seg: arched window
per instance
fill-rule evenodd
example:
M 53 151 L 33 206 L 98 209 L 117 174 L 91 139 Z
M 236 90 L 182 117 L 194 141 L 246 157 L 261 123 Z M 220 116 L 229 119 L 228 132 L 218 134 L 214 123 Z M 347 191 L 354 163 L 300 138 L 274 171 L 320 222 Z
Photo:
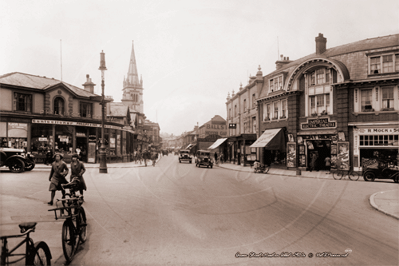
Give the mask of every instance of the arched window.
M 64 115 L 64 99 L 60 97 L 58 97 L 54 99 L 54 114 Z

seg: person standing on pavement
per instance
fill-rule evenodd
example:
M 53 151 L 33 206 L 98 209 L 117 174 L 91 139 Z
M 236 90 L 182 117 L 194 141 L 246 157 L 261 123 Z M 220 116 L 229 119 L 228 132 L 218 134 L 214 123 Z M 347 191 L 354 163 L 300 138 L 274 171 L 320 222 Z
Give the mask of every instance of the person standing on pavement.
M 63 155 L 59 153 L 58 153 L 54 155 L 54 160 L 55 160 L 52 164 L 52 166 L 49 178 L 50 183 L 49 190 L 50 192 L 51 190 L 51 198 L 50 202 L 48 202 L 49 205 L 53 205 L 53 201 L 57 190 L 61 190 L 64 199 L 65 195 L 65 192 L 66 191 L 62 190 L 61 184 L 65 184 L 68 183 L 65 177 L 68 173 L 69 172 L 68 168 L 66 164 L 62 159 Z
M 83 190 L 87 190 L 87 188 L 83 175 L 84 174 L 86 170 L 84 165 L 79 159 L 79 155 L 75 153 L 74 155 L 73 153 L 71 160 L 72 160 L 71 165 L 71 172 L 70 181 L 71 183 L 74 177 L 75 177 L 79 179 L 79 187 L 77 188 L 82 196 L 83 196 Z
M 217 163 L 217 161 L 218 157 L 216 151 L 214 155 L 215 163 L 216 165 Z

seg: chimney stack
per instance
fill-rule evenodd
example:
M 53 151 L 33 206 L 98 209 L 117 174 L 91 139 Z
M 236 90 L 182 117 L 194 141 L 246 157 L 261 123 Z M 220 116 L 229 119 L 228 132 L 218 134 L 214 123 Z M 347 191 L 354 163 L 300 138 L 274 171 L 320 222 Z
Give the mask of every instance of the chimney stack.
M 315 38 L 316 44 L 316 53 L 317 55 L 322 54 L 326 51 L 326 45 L 327 39 L 323 37 L 323 34 L 321 33 L 319 33 L 318 37 Z
M 91 80 L 91 78 L 89 78 L 89 74 L 86 75 L 87 81 L 83 84 L 81 85 L 85 88 L 83 89 L 92 93 L 94 93 L 94 86 L 97 84 L 94 84 Z
M 279 60 L 275 62 L 276 64 L 276 70 L 277 70 L 281 68 L 285 65 L 291 62 L 293 62 L 289 60 L 289 57 L 285 57 L 282 55 L 280 55 L 280 60 Z

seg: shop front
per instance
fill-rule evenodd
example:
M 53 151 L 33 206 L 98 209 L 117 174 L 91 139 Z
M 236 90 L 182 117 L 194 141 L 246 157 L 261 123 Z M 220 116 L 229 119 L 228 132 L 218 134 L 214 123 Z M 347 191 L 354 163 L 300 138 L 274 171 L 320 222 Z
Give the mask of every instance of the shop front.
M 83 122 L 79 121 L 71 121 L 32 119 L 6 118 L 0 122 L 0 143 L 2 147 L 23 148 L 33 154 L 37 163 L 44 163 L 48 152 L 52 154 L 57 152 L 63 154 L 65 162 L 70 162 L 73 153 L 78 153 L 82 161 L 90 163 L 94 163 L 98 162 L 98 154 L 101 137 L 101 124 Z M 115 125 L 105 124 L 104 133 L 108 162 L 117 162 L 128 161 L 133 150 L 135 132 L 129 128 Z
M 298 168 L 302 170 L 307 170 L 311 169 L 320 170 L 333 170 L 337 169 L 337 165 L 339 165 L 341 170 L 349 170 L 349 161 L 344 158 L 349 158 L 349 142 L 345 141 L 345 137 L 343 132 L 336 133 L 338 132 L 335 130 L 317 130 L 312 132 L 306 131 L 301 131 L 297 133 L 298 159 Z
M 227 138 L 218 138 L 209 148 L 208 146 L 208 150 L 210 150 L 212 154 L 217 153 L 217 155 L 220 159 L 221 154 L 223 154 L 223 160 L 226 160 L 225 157 L 227 153 Z
M 365 124 L 356 124 L 353 128 L 353 154 L 354 170 L 358 171 L 362 171 L 364 166 L 366 166 L 375 159 L 398 165 L 399 159 L 399 124 L 392 123 L 385 125 L 372 125 L 364 123 Z
M 240 134 L 242 135 L 235 136 L 232 138 L 228 138 L 229 142 L 234 139 L 232 146 L 228 144 L 228 145 L 227 149 L 232 152 L 232 161 L 236 164 L 244 166 L 248 165 L 252 165 L 255 162 L 256 158 L 256 150 L 257 149 L 249 147 L 256 141 L 256 134 Z
M 284 128 L 276 128 L 274 129 L 269 129 L 265 130 L 259 138 L 250 147 L 254 149 L 259 148 L 261 149 L 261 155 L 260 161 L 262 164 L 269 165 L 273 167 L 286 167 L 286 142 L 285 137 Z

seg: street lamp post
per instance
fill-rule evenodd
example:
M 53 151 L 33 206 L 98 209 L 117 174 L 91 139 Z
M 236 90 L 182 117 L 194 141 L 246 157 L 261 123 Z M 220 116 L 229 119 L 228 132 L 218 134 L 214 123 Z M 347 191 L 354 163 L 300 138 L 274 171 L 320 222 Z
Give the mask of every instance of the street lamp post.
M 105 116 L 104 112 L 105 108 L 104 83 L 104 71 L 107 70 L 105 63 L 105 53 L 102 51 L 100 54 L 100 65 L 99 70 L 101 70 L 101 76 L 102 82 L 101 80 L 102 94 L 102 103 L 101 101 L 102 109 L 102 127 L 101 131 L 102 135 L 100 151 L 99 153 L 100 155 L 100 162 L 99 173 L 107 173 L 106 155 L 106 151 L 104 134 L 104 130 Z

